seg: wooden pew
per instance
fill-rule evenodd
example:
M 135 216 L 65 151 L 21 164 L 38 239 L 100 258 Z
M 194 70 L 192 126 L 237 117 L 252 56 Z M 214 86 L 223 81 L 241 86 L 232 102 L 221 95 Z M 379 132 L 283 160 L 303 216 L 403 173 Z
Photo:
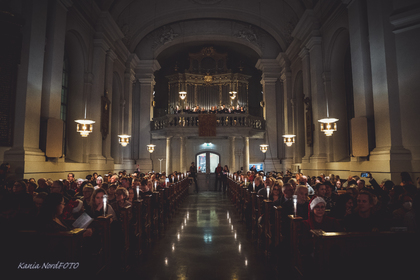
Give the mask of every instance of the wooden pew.
M 132 212 L 133 216 L 132 223 L 133 230 L 130 232 L 132 233 L 131 238 L 130 244 L 133 244 L 132 247 L 134 251 L 134 256 L 139 257 L 142 253 L 142 248 L 143 244 L 142 240 L 143 216 L 142 212 L 143 204 L 143 200 L 141 199 L 137 199 L 139 200 L 134 200 L 132 206 Z
M 301 229 L 303 218 L 298 216 L 295 217 L 294 215 L 290 215 L 288 216 L 290 223 L 290 239 L 291 249 L 292 265 L 300 276 L 303 276 L 303 268 L 302 259 L 303 255 L 300 252 L 300 247 Z
M 145 242 L 149 245 L 152 243 L 151 232 L 152 234 L 152 195 L 145 195 L 143 198 L 143 207 L 142 211 L 143 217 L 143 231 L 142 229 L 143 234 L 143 238 Z
M 159 199 L 159 192 L 155 191 L 152 195 L 152 201 L 151 205 L 152 211 L 152 230 L 154 239 L 157 240 L 159 232 L 159 217 L 160 213 L 159 204 L 160 206 Z
M 256 192 L 252 192 L 250 193 L 251 197 L 251 213 L 252 217 L 251 224 L 252 232 L 251 230 L 252 237 L 253 239 L 257 238 L 258 226 L 258 220 L 259 214 L 257 193 Z
M 394 277 L 403 277 L 404 273 L 414 272 L 418 259 L 412 255 L 418 249 L 418 233 L 412 232 L 393 232 L 389 231 L 381 232 L 325 232 L 321 230 L 311 230 L 313 241 L 313 259 L 311 260 L 314 269 L 311 269 L 311 275 L 320 275 L 330 278 L 335 277 L 340 278 L 344 276 L 348 277 L 350 275 L 356 277 L 363 276 L 367 278 L 374 277 L 390 279 Z M 412 259 L 406 257 L 411 255 Z
M 263 226 L 264 230 L 265 248 L 264 252 L 267 257 L 271 257 L 273 238 L 273 230 L 272 219 L 271 219 L 274 214 L 273 202 L 267 199 L 263 201 L 264 207 L 264 224 Z
M 263 245 L 264 237 L 264 223 L 259 221 L 257 221 L 257 238 L 258 244 Z M 257 197 L 256 201 L 257 203 L 258 215 L 257 220 L 261 219 L 260 218 L 264 213 L 265 207 L 264 209 L 263 203 L 264 199 L 263 196 L 259 195 L 255 196 Z

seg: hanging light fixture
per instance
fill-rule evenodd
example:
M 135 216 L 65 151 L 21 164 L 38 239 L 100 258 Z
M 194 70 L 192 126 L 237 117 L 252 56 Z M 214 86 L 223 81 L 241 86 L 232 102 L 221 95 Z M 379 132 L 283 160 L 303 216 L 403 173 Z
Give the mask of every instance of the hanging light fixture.
M 291 135 L 293 134 L 287 135 L 288 134 L 282 136 L 284 139 L 284 143 L 287 145 L 285 146 L 291 147 L 295 142 L 295 136 L 297 135 Z
M 337 123 L 338 119 L 329 117 L 328 97 L 326 91 L 326 90 L 324 87 L 324 92 L 326 100 L 327 114 L 327 118 L 324 118 L 317 121 L 320 122 L 321 131 L 325 133 L 326 136 L 332 136 L 335 131 L 337 131 L 337 126 L 336 121 Z M 322 1 L 321 4 L 321 19 L 323 15 L 323 10 Z
M 261 144 L 260 147 L 261 152 L 266 153 L 268 149 L 268 145 L 266 144 Z
M 229 92 L 229 98 L 230 96 L 231 100 L 234 100 L 236 98 L 237 90 L 235 90 L 234 85 L 232 87 L 232 83 L 231 81 L 230 88 L 231 90 Z
M 84 119 L 79 119 L 74 121 L 77 123 L 77 131 L 82 137 L 86 137 L 91 133 L 93 129 L 93 124 L 96 122 L 92 120 L 88 120 L 86 117 L 87 113 L 87 99 L 85 99 L 85 104 Z
M 131 135 L 121 134 L 123 135 L 118 135 L 119 139 L 119 143 L 124 147 L 126 147 L 129 143 L 129 142 Z
M 179 87 L 180 87 L 179 94 L 180 99 L 183 100 L 186 98 L 187 94 L 187 92 L 185 88 L 185 81 L 181 84 L 180 82 Z
M 93 124 L 96 121 L 84 119 L 75 120 L 76 124 L 77 122 L 77 131 L 82 137 L 86 137 L 92 132 L 93 128 Z
M 156 145 L 152 144 L 148 144 L 150 145 L 147 145 L 147 150 L 150 152 L 148 153 L 153 153 Z

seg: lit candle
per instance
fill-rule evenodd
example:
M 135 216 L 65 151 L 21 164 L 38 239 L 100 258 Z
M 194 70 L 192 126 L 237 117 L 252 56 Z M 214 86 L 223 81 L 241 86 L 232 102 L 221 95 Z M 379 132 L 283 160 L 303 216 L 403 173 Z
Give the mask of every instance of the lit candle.
M 184 178 L 184 174 L 182 172 L 181 177 L 182 180 Z
M 267 187 L 267 200 L 269 200 L 269 197 L 270 189 L 271 188 Z
M 174 183 L 174 177 L 172 177 L 172 183 Z
M 169 178 L 166 178 L 165 183 L 165 187 L 167 187 L 169 182 Z
M 177 178 L 179 182 L 180 175 L 178 173 Z
M 255 181 L 253 181 L 253 190 L 255 193 Z
M 296 218 L 297 216 L 297 195 L 293 195 L 294 210 L 294 214 Z
M 137 198 L 138 201 L 139 199 L 139 191 L 140 187 L 138 186 L 136 186 Z
M 104 216 L 106 216 L 106 212 L 107 208 L 106 210 L 107 202 L 107 195 L 103 195 L 103 208 Z
M 156 180 L 154 186 L 155 184 L 155 191 L 157 191 L 157 182 Z
M 247 184 L 247 179 L 245 177 L 245 187 Z

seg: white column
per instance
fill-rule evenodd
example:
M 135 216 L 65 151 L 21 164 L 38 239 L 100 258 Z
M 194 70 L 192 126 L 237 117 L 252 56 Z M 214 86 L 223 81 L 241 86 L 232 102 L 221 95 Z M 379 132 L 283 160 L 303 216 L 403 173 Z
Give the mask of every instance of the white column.
M 62 76 L 64 52 L 64 47 L 66 31 L 66 22 L 68 7 L 72 4 L 65 1 L 54 1 L 51 3 L 50 18 L 50 22 L 47 28 L 47 37 L 53 39 L 49 40 L 46 40 L 45 51 L 45 59 L 42 88 L 42 99 L 41 116 L 43 120 L 50 118 L 60 119 Z
M 185 137 L 181 136 L 180 139 L 180 166 L 179 171 L 183 173 L 184 172 L 186 171 L 185 160 Z
M 104 92 L 105 92 L 107 97 L 111 103 L 108 109 L 109 111 L 109 119 L 108 128 L 109 128 L 107 137 L 103 141 L 102 153 L 104 157 L 108 160 L 113 160 L 111 153 L 111 137 L 118 137 L 112 134 L 112 114 L 114 106 L 119 106 L 119 104 L 113 104 L 112 99 L 113 101 L 113 90 L 112 86 L 113 80 L 114 60 L 116 59 L 116 55 L 114 51 L 110 49 L 106 52 L 105 77 L 105 88 Z
M 44 65 L 44 59 L 46 28 L 48 1 L 44 0 L 38 1 L 27 1 L 22 7 L 22 14 L 25 19 L 25 23 L 22 29 L 22 40 L 21 61 L 18 72 L 16 92 L 16 100 L 14 124 L 14 137 L 12 149 L 5 152 L 5 161 L 9 162 L 11 166 L 11 172 L 22 178 L 27 169 L 33 167 L 35 161 L 45 161 L 45 155 L 39 148 L 39 139 L 41 108 L 41 103 L 43 76 L 42 66 Z
M 313 119 L 315 126 L 313 138 L 313 154 L 311 157 L 311 162 L 326 162 L 326 141 L 324 133 L 321 132 L 318 120 L 327 117 L 326 104 L 323 81 L 322 77 L 323 69 L 322 58 L 323 60 L 322 51 L 322 47 L 321 45 L 322 41 L 321 37 L 311 37 L 306 45 L 309 50 L 310 56 L 310 66 L 311 88 L 312 99 Z
M 283 86 L 283 94 L 284 101 L 283 105 L 284 115 L 284 127 L 283 134 L 293 134 L 293 125 L 292 102 L 291 103 L 292 96 L 292 91 L 291 72 L 286 71 L 282 73 L 281 78 Z M 282 145 L 284 150 L 285 150 L 284 154 L 284 158 L 282 159 L 283 169 L 284 173 L 287 169 L 291 170 L 293 161 L 293 150 L 295 146 L 287 147 L 284 142 L 282 137 L 279 141 Z
M 124 163 L 129 166 L 126 167 L 133 166 L 133 157 L 133 150 L 135 146 L 132 142 L 133 138 L 133 117 L 134 119 L 133 110 L 133 103 L 134 99 L 133 94 L 134 89 L 133 82 L 135 82 L 135 67 L 139 61 L 136 55 L 132 53 L 126 63 L 126 69 L 124 75 L 124 91 L 123 95 L 124 105 L 124 109 L 122 117 L 123 121 L 123 133 L 126 134 L 131 135 L 130 144 L 124 148 L 123 159 Z
M 93 132 L 88 137 L 90 145 L 89 148 L 89 162 L 93 170 L 101 170 L 101 164 L 105 162 L 105 159 L 102 153 L 102 145 L 103 147 L 102 134 L 100 129 L 101 123 L 101 99 L 104 93 L 105 68 L 106 52 L 109 48 L 104 39 L 94 39 L 92 73 L 93 71 L 93 79 L 92 90 L 88 99 L 87 106 L 87 118 L 90 118 L 96 122 L 93 126 Z
M 389 21 L 389 16 L 393 11 L 392 1 L 381 1 L 373 0 L 367 2 L 369 29 L 369 37 L 371 58 L 372 80 L 376 142 L 376 147 L 371 154 L 371 160 L 410 160 L 411 156 L 408 151 L 403 148 L 401 128 L 401 120 L 398 68 L 396 53 L 395 34 L 393 34 L 393 27 Z M 396 169 L 403 169 L 400 163 Z M 411 166 L 406 166 L 406 168 L 411 168 Z
M 237 171 L 236 167 L 235 154 L 235 138 L 234 136 L 230 136 L 229 139 L 229 158 L 230 156 L 229 169 L 232 173 L 233 172 Z
M 249 170 L 249 137 L 245 137 L 243 138 L 244 140 L 244 172 L 250 171 Z
M 276 102 L 277 98 L 276 89 L 276 83 L 280 75 L 280 66 L 277 60 L 273 59 L 259 59 L 255 67 L 263 71 L 261 82 L 263 86 L 263 91 L 265 98 L 264 106 L 266 109 L 266 141 L 269 146 L 266 155 L 265 166 L 266 170 L 281 170 L 280 160 L 279 160 L 277 144 L 278 146 L 278 130 L 277 109 Z
M 311 84 L 310 65 L 309 54 L 308 50 L 304 47 L 299 54 L 300 59 L 301 57 L 302 63 L 302 72 L 303 86 L 304 98 L 309 98 L 312 104 Z M 304 133 L 305 141 L 305 154 L 301 161 L 304 163 L 309 163 L 311 157 L 313 153 L 313 144 L 309 145 L 308 144 L 307 129 L 306 129 L 308 125 L 313 125 L 307 123 L 306 112 L 306 110 L 304 110 L 305 118 L 304 116 L 305 134 Z M 312 139 L 313 137 L 313 132 L 312 134 Z
M 152 109 L 152 102 L 154 82 L 154 77 L 153 73 L 161 67 L 156 60 L 144 60 L 140 61 L 136 69 L 136 78 L 140 83 L 139 92 L 139 104 L 132 109 L 134 110 L 138 110 L 139 119 L 138 123 L 139 141 L 139 145 L 137 162 L 142 170 L 151 170 L 152 166 L 149 153 L 145 147 L 150 143 L 150 122 L 152 119 L 153 110 Z M 160 147 L 156 147 L 158 150 Z
M 173 137 L 166 137 L 166 172 L 167 176 L 171 171 L 172 173 L 171 166 L 171 159 L 172 161 L 171 154 L 171 138 Z

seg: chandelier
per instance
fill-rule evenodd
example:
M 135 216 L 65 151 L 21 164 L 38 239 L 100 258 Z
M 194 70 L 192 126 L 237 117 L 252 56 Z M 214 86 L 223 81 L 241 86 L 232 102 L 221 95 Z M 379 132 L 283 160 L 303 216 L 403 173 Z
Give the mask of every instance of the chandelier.
M 84 119 L 75 120 L 76 124 L 77 122 L 77 131 L 82 137 L 86 137 L 92 132 L 93 128 L 93 124 L 96 121 Z
M 261 152 L 266 153 L 268 149 L 268 145 L 266 144 L 261 144 L 260 147 Z
M 150 145 L 147 145 L 147 149 L 149 153 L 153 153 L 156 145 L 152 144 L 148 144 Z
M 119 139 L 119 143 L 124 147 L 126 147 L 129 143 L 129 142 L 131 135 L 121 134 L 123 135 L 118 135 Z
M 295 136 L 297 135 L 286 135 L 288 134 L 282 136 L 284 139 L 284 143 L 287 145 L 285 146 L 291 147 L 295 142 Z

